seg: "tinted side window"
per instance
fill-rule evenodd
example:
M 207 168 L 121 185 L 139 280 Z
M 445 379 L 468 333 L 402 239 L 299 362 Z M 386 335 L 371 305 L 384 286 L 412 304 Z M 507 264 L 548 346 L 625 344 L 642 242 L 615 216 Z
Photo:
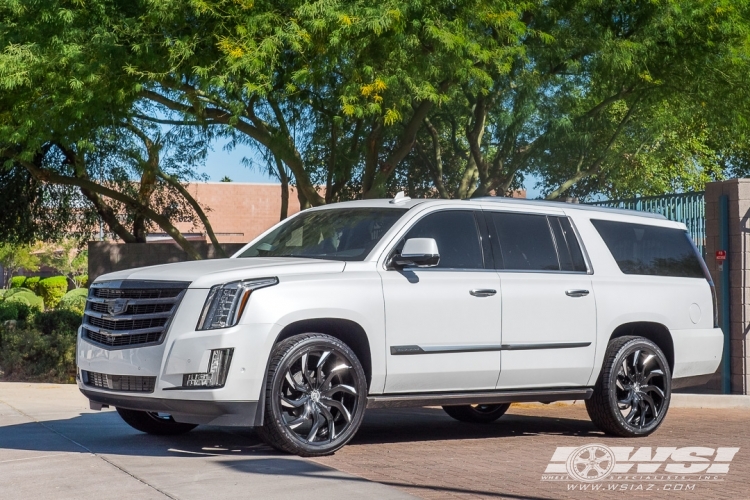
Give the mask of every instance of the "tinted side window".
M 502 257 L 502 263 L 498 263 L 498 267 L 508 270 L 560 270 L 560 266 L 547 219 L 545 215 L 539 215 L 493 212 L 490 217 L 493 222 Z
M 600 220 L 591 220 L 592 223 L 603 239 L 623 273 L 629 274 L 703 278 L 704 276 L 700 262 L 686 232 L 678 229 Z
M 560 262 L 561 270 L 565 271 L 582 272 L 586 272 L 587 269 L 581 248 L 570 221 L 567 217 L 554 217 L 550 216 L 549 221 L 554 233 Z
M 415 238 L 435 238 L 440 255 L 440 260 L 437 268 L 478 269 L 483 269 L 484 265 L 478 230 L 473 212 L 469 211 L 444 211 L 430 214 L 419 221 L 409 231 L 404 239 Z

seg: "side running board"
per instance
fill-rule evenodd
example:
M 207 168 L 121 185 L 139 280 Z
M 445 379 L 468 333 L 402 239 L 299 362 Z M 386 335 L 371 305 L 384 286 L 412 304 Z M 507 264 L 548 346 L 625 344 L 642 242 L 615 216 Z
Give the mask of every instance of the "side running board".
M 367 408 L 399 408 L 433 406 L 468 405 L 473 404 L 493 404 L 523 402 L 537 402 L 548 403 L 563 400 L 578 400 L 589 399 L 593 392 L 592 388 L 579 387 L 577 388 L 565 388 L 522 390 L 467 392 L 420 393 L 404 394 L 392 394 L 372 395 L 368 396 Z

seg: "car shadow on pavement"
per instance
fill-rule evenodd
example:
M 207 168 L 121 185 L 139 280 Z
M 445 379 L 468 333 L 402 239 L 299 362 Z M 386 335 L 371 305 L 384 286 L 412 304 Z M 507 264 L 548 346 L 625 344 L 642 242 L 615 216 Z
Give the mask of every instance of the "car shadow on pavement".
M 545 408 L 537 408 L 533 415 L 514 413 L 513 409 L 498 420 L 489 424 L 475 424 L 456 421 L 450 417 L 441 408 L 424 408 L 373 410 L 366 413 L 364 421 L 351 444 L 367 444 L 449 440 L 460 440 L 511 437 L 526 435 L 555 435 L 607 438 L 602 432 L 598 431 L 588 419 L 562 418 L 555 416 L 545 415 Z
M 0 426 L 0 453 L 4 449 L 18 449 L 38 451 L 89 451 L 95 453 L 153 456 L 183 456 L 187 457 L 256 454 L 278 454 L 272 448 L 264 444 L 250 428 L 200 426 L 187 434 L 175 436 L 151 436 L 132 429 L 112 410 L 99 413 L 85 413 L 72 418 Z M 495 438 L 542 434 L 605 438 L 588 420 L 545 416 L 543 409 L 532 415 L 509 413 L 492 424 L 472 424 L 455 421 L 438 408 L 368 410 L 361 428 L 350 444 L 359 445 L 386 443 Z
M 296 461 L 291 465 L 288 460 L 277 458 L 263 458 L 265 459 L 223 461 L 221 464 L 236 471 L 254 474 L 267 474 L 280 476 L 289 475 L 297 477 L 304 476 L 314 478 L 324 479 L 336 471 L 335 469 L 309 461 Z M 389 486 L 396 487 L 413 494 L 419 495 L 420 491 L 431 492 L 433 496 L 437 492 L 459 494 L 478 495 L 482 497 L 533 500 L 548 500 L 549 497 L 542 497 L 522 495 L 477 489 L 469 489 L 456 487 L 409 483 L 384 480 L 378 480 L 374 482 Z M 337 475 L 335 479 L 356 482 L 373 482 L 368 479 L 352 475 L 342 476 Z

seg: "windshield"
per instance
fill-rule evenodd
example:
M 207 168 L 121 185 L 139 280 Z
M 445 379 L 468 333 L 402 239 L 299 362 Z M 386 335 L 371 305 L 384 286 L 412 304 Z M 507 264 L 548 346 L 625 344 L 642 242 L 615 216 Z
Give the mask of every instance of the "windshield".
M 244 251 L 237 257 L 299 257 L 351 261 L 362 261 L 381 238 L 407 210 L 399 208 L 352 208 L 350 209 L 333 209 L 319 210 L 303 213 L 280 226 Z

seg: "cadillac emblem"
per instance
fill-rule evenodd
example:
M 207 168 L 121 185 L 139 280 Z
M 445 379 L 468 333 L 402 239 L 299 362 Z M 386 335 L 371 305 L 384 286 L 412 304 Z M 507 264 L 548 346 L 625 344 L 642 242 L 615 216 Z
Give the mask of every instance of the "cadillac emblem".
M 107 303 L 107 309 L 109 314 L 113 316 L 119 315 L 123 313 L 127 310 L 129 304 L 126 299 L 117 299 Z

